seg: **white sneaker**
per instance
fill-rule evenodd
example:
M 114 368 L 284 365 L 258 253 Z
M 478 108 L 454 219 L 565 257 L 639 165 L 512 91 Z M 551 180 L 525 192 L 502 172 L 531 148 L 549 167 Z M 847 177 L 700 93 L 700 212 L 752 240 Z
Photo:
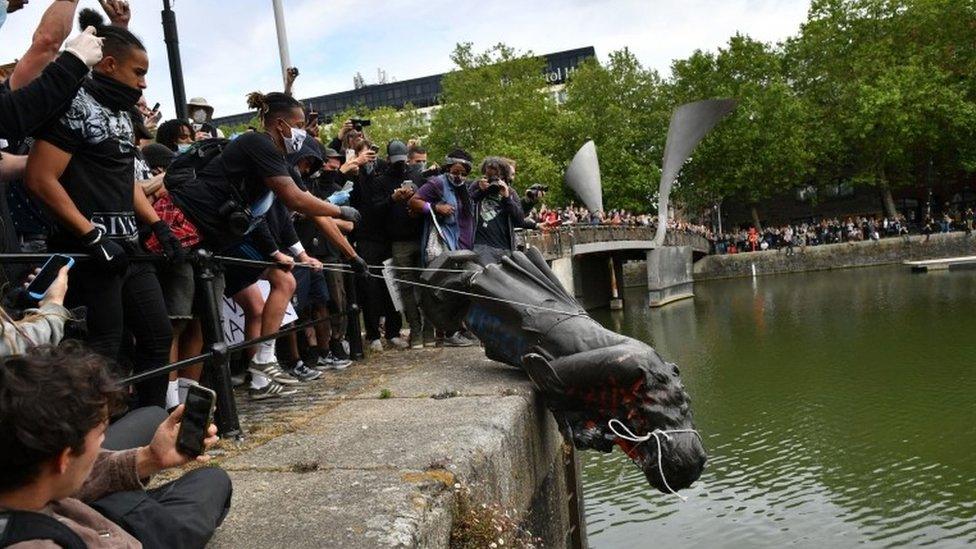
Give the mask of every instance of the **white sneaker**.
M 381 352 L 384 350 L 381 339 L 375 339 L 370 342 L 369 347 L 371 351 L 377 352 Z
M 297 385 L 301 382 L 287 373 L 280 368 L 277 362 L 265 364 L 257 364 L 252 361 L 249 365 L 249 370 L 254 374 L 262 374 L 272 380 L 283 385 Z
M 404 350 L 408 348 L 409 344 L 401 337 L 395 337 L 387 340 L 389 344 L 399 350 Z

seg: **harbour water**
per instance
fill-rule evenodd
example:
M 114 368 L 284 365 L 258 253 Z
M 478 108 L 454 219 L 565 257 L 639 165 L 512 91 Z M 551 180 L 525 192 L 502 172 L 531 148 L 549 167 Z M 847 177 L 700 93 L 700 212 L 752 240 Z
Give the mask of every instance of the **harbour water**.
M 710 460 L 701 480 L 683 493 L 688 502 L 652 490 L 636 467 L 617 450 L 609 455 L 582 451 L 589 541 L 595 548 L 680 547 L 880 547 L 897 545 L 955 547 L 976 543 L 976 271 L 911 274 L 905 266 L 883 267 L 696 283 L 694 299 L 651 310 L 641 289 L 628 289 L 624 311 L 595 311 L 594 316 L 610 328 L 647 342 L 679 365 Z

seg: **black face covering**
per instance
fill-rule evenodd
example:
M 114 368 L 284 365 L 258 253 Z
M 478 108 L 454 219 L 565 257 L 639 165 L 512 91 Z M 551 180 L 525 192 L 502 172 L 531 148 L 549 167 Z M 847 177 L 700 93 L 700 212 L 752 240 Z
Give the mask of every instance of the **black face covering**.
M 92 79 L 85 82 L 85 89 L 101 104 L 113 110 L 128 110 L 136 105 L 142 95 L 142 90 L 128 86 L 116 80 L 94 71 Z
M 324 183 L 330 184 L 341 185 L 342 181 L 342 176 L 340 171 L 337 170 L 333 171 L 322 171 L 320 177 L 320 181 Z

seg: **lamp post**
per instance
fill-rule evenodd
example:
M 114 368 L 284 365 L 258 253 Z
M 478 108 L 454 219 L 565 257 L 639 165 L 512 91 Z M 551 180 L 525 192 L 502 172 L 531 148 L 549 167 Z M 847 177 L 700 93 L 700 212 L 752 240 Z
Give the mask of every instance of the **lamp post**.
M 286 87 L 288 78 L 287 71 L 291 64 L 287 38 L 285 20 L 283 11 L 282 0 L 272 0 L 275 20 L 283 82 Z
M 166 43 L 176 113 L 177 119 L 184 120 L 188 119 L 185 90 L 179 48 L 179 43 L 175 13 L 171 9 L 170 0 L 163 0 L 162 22 L 164 34 L 165 45 Z

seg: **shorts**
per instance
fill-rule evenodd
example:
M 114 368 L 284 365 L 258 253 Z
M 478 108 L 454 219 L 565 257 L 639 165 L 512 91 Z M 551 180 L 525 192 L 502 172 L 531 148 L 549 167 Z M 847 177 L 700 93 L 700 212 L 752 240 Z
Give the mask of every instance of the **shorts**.
M 224 266 L 225 276 L 225 282 L 224 295 L 231 297 L 259 280 L 265 269 L 264 267 L 252 267 L 229 264 Z M 260 252 L 248 241 L 244 241 L 225 250 L 219 255 L 251 260 L 268 261 L 268 258 L 262 256 Z
M 328 304 L 330 295 L 328 286 L 323 272 L 307 268 L 298 267 L 292 271 L 296 281 L 296 289 L 293 299 L 296 311 L 301 312 L 314 305 L 326 306 Z
M 172 320 L 190 320 L 201 315 L 205 304 L 202 294 L 197 291 L 197 287 L 194 268 L 190 262 L 181 262 L 176 264 L 168 265 L 159 269 L 159 279 L 168 316 Z M 221 302 L 220 298 L 223 293 L 224 283 L 223 276 L 218 272 L 214 282 L 216 293 L 218 308 Z

